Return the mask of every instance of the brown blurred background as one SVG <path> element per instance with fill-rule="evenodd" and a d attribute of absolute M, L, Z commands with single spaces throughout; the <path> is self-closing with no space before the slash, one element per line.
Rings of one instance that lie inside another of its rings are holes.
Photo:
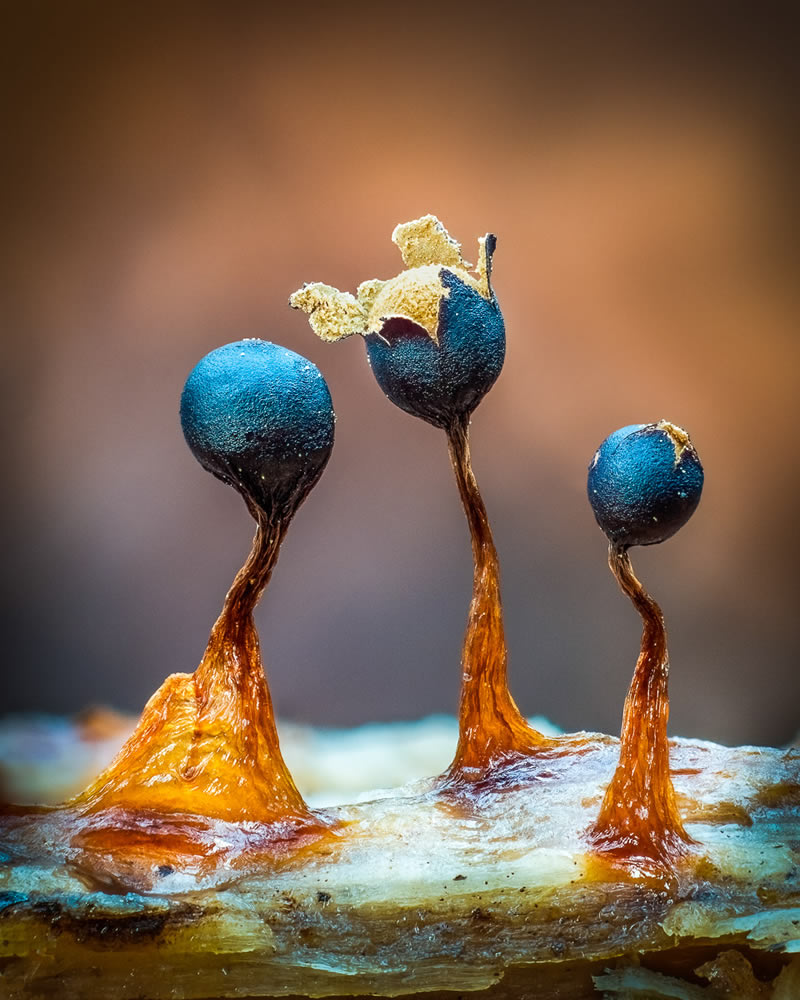
<path fill-rule="evenodd" d="M 4 340 L 3 681 L 0 711 L 73 711 L 94 702 L 136 711 L 169 671 L 194 669 L 227 587 L 248 546 L 252 526 L 238 497 L 199 469 L 182 440 L 176 409 L 184 378 L 202 353 L 246 335 L 276 340 L 314 359 L 329 380 L 338 416 L 336 448 L 326 474 L 296 519 L 258 619 L 273 696 L 283 717 L 329 725 L 412 717 L 456 707 L 459 651 L 471 584 L 470 548 L 441 433 L 391 407 L 372 381 L 358 337 L 334 347 L 319 342 L 285 300 L 305 279 L 346 287 L 400 269 L 390 233 L 396 223 L 433 211 L 468 248 L 488 229 L 499 234 L 494 283 L 507 321 L 506 369 L 474 420 L 474 459 L 501 551 L 513 691 L 522 708 L 566 727 L 616 731 L 638 644 L 639 622 L 606 570 L 605 545 L 585 499 L 585 468 L 601 438 L 620 425 L 666 417 L 690 429 L 707 471 L 704 499 L 691 523 L 669 543 L 635 553 L 635 566 L 666 612 L 672 649 L 672 732 L 731 742 L 784 743 L 800 728 L 797 621 L 798 361 L 797 318 L 792 6 L 536 4 L 525 15 L 510 6 L 294 6 L 278 15 L 269 3 L 50 4 L 3 5 L 2 303 Z"/>

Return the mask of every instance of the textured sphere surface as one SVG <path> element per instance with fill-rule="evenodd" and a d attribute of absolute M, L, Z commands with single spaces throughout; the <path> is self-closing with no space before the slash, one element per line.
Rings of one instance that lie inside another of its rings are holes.
<path fill-rule="evenodd" d="M 331 453 L 334 437 L 334 415 L 329 388 L 316 366 L 304 357 L 281 346 L 258 339 L 249 339 L 225 345 L 205 356 L 190 373 L 183 390 L 180 409 L 182 427 L 188 445 L 201 466 L 236 488 L 249 500 L 269 514 L 293 511 L 318 480 Z"/>
<path fill-rule="evenodd" d="M 439 312 L 438 344 L 418 324 L 403 318 L 391 318 L 386 321 L 380 335 L 371 334 L 366 337 L 367 354 L 373 374 L 387 397 L 400 408 L 439 427 L 447 428 L 455 418 L 472 412 L 500 374 L 505 356 L 505 333 L 502 315 L 495 299 L 488 300 L 444 267 L 440 273 L 443 291 Z"/>
<path fill-rule="evenodd" d="M 663 426 L 654 423 L 627 426 L 614 432 L 600 445 L 588 469 L 588 497 L 598 523 L 611 542 L 621 547 L 655 544 L 668 539 L 685 524 L 698 505 L 702 491 L 704 475 L 702 465 L 687 435 L 684 443 L 672 436 Z"/>

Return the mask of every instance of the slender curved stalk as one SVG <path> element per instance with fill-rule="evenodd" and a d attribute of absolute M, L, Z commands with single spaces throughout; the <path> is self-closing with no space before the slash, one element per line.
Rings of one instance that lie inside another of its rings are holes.
<path fill-rule="evenodd" d="M 290 518 L 269 520 L 262 510 L 250 509 L 258 524 L 251 552 L 235 578 L 197 670 L 192 675 L 172 674 L 148 703 L 136 729 L 107 770 L 78 798 L 93 811 L 115 805 L 165 813 L 189 813 L 231 821 L 247 820 L 268 823 L 284 821 L 316 822 L 298 791 L 282 758 L 269 690 L 261 664 L 260 645 L 252 614 L 272 574 Z"/>
<path fill-rule="evenodd" d="M 621 858 L 647 858 L 667 864 L 685 853 L 685 846 L 692 842 L 682 826 L 670 774 L 667 728 L 669 710 L 668 693 L 669 664 L 665 623 L 660 607 L 650 596 L 635 575 L 627 549 L 618 548 L 612 543 L 609 547 L 609 565 L 622 590 L 631 600 L 642 619 L 643 627 L 640 653 L 624 706 L 619 763 L 605 794 L 599 815 L 589 834 L 592 844 L 603 852 Z"/>
<path fill-rule="evenodd" d="M 473 592 L 462 654 L 462 681 L 459 715 L 459 741 L 454 760 L 445 776 L 451 778 L 473 780 L 483 777 L 493 764 L 516 754 L 528 754 L 547 745 L 548 741 L 527 723 L 510 695 L 507 680 L 507 650 L 504 630 L 499 578 L 499 563 L 485 507 L 472 469 L 469 442 L 469 416 L 464 416 L 453 422 L 447 432 L 450 455 L 471 536 L 474 564 Z"/>
<path fill-rule="evenodd" d="M 242 770 L 250 770 L 263 799 L 271 799 L 276 815 L 307 814 L 308 810 L 293 781 L 281 754 L 272 703 L 262 664 L 259 639 L 252 615 L 271 577 L 289 523 L 278 520 L 270 523 L 262 512 L 255 510 L 257 528 L 250 554 L 231 585 L 221 613 L 213 628 L 205 654 L 194 675 L 194 685 L 198 706 L 197 729 L 212 731 L 226 725 L 236 742 Z M 201 744 L 194 744 L 186 764 L 188 774 L 193 772 L 196 758 L 205 759 L 206 752 Z"/>

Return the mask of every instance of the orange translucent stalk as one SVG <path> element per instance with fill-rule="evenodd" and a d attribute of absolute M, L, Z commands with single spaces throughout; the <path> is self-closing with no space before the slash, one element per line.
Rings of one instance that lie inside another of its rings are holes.
<path fill-rule="evenodd" d="M 667 727 L 669 710 L 667 637 L 662 612 L 634 574 L 628 552 L 611 544 L 609 548 L 609 565 L 623 591 L 631 600 L 642 618 L 643 628 L 640 653 L 624 708 L 619 763 L 605 794 L 599 816 L 588 835 L 592 843 L 602 853 L 621 860 L 649 859 L 659 864 L 670 864 L 682 856 L 692 841 L 685 831 L 678 810 L 670 773 Z"/>
<path fill-rule="evenodd" d="M 72 803 L 92 812 L 115 807 L 165 814 L 185 813 L 232 822 L 313 821 L 312 816 L 291 778 L 280 751 L 271 699 L 262 667 L 253 611 L 271 576 L 289 520 L 269 523 L 263 512 L 253 508 L 257 529 L 250 555 L 231 586 L 201 662 L 194 674 L 172 674 L 148 702 L 138 726 L 109 767 Z"/>
<path fill-rule="evenodd" d="M 469 442 L 469 417 L 463 417 L 454 422 L 448 430 L 449 451 L 471 536 L 474 564 L 473 591 L 462 655 L 462 680 L 459 715 L 459 739 L 455 757 L 444 777 L 456 780 L 478 780 L 486 776 L 491 767 L 516 755 L 525 755 L 547 746 L 550 741 L 528 725 L 510 694 L 507 681 L 507 654 L 499 580 L 499 563 L 485 507 L 472 469 Z"/>

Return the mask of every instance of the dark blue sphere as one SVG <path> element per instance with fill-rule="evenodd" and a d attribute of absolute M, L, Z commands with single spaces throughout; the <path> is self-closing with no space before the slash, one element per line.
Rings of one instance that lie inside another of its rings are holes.
<path fill-rule="evenodd" d="M 449 270 L 441 269 L 441 282 L 449 294 L 443 294 L 439 308 L 438 345 L 420 325 L 402 317 L 387 319 L 379 335 L 371 334 L 365 338 L 369 363 L 375 377 L 386 396 L 400 408 L 441 428 L 448 428 L 457 418 L 471 413 L 499 376 L 505 357 L 505 334 L 503 318 L 494 295 L 488 300 Z"/>
<path fill-rule="evenodd" d="M 270 515 L 292 514 L 317 482 L 329 458 L 333 444 L 335 417 L 327 384 L 316 366 L 300 355 L 275 344 L 254 338 L 225 345 L 205 356 L 190 373 L 182 393 L 180 411 L 183 433 L 193 454 L 204 468 L 241 492 L 245 499 Z"/>
<path fill-rule="evenodd" d="M 612 543 L 621 548 L 659 543 L 670 537 L 684 525 L 699 504 L 704 478 L 702 465 L 687 435 L 679 428 L 662 421 L 657 423 L 626 426 L 614 432 L 599 447 L 589 467 L 588 478 L 588 497 L 598 523 Z"/>

